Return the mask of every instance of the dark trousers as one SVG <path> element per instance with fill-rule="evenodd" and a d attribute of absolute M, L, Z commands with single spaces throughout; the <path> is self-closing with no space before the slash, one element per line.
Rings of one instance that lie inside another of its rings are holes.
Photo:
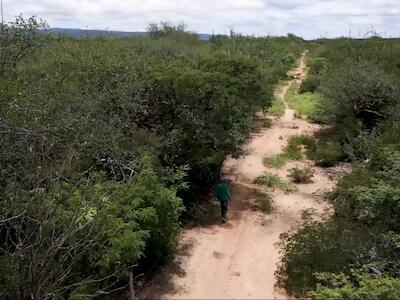
<path fill-rule="evenodd" d="M 228 209 L 228 201 L 220 201 L 221 209 L 221 217 L 224 218 L 226 217 Z"/>

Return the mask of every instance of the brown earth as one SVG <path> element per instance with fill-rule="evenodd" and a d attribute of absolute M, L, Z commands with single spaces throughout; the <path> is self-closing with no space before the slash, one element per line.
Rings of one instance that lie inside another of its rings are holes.
<path fill-rule="evenodd" d="M 295 117 L 295 112 L 286 106 L 285 113 L 281 118 L 267 117 L 271 125 L 252 135 L 245 150 L 245 155 L 238 159 L 228 158 L 224 164 L 223 172 L 232 182 L 233 198 L 230 207 L 228 224 L 221 224 L 218 220 L 206 226 L 182 230 L 177 251 L 173 262 L 162 270 L 152 281 L 140 297 L 147 298 L 190 299 L 285 299 L 290 298 L 284 291 L 276 288 L 274 273 L 280 260 L 280 254 L 276 244 L 279 240 L 280 234 L 289 231 L 301 217 L 301 212 L 305 209 L 312 208 L 318 213 L 330 207 L 320 198 L 323 192 L 329 190 L 334 184 L 322 169 L 316 167 L 309 161 L 290 163 L 280 169 L 268 169 L 262 163 L 263 157 L 280 153 L 287 142 L 287 137 L 302 133 L 311 134 L 320 128 L 319 126 Z M 287 180 L 288 169 L 296 165 L 306 165 L 312 165 L 315 172 L 312 184 L 297 185 L 297 190 L 287 194 L 279 190 L 271 191 L 273 196 L 273 210 L 271 214 L 265 214 L 258 210 L 255 201 L 256 192 L 266 188 L 252 183 L 255 179 L 266 171 L 277 174 Z M 304 54 L 296 68 L 290 72 L 296 82 L 304 79 L 306 72 Z M 276 88 L 276 96 L 283 99 L 291 81 Z"/>

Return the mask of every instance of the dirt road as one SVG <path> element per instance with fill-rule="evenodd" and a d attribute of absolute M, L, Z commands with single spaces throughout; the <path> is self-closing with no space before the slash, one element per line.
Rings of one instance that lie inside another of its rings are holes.
<path fill-rule="evenodd" d="M 286 107 L 285 114 L 279 118 L 269 118 L 271 126 L 253 134 L 246 148 L 246 154 L 238 159 L 228 158 L 224 165 L 224 174 L 232 180 L 233 198 L 230 209 L 229 222 L 225 224 L 216 223 L 205 227 L 183 230 L 174 262 L 165 268 L 154 280 L 143 296 L 145 297 L 183 299 L 230 299 L 234 298 L 259 299 L 288 299 L 284 291 L 276 289 L 274 273 L 280 256 L 275 244 L 279 239 L 280 234 L 289 230 L 299 220 L 302 210 L 310 207 L 322 212 L 325 205 L 316 195 L 333 185 L 321 169 L 315 167 L 314 183 L 297 186 L 297 191 L 287 194 L 280 191 L 274 191 L 273 212 L 268 215 L 257 210 L 255 203 L 255 193 L 264 188 L 253 184 L 255 178 L 267 171 L 287 179 L 287 170 L 297 165 L 311 162 L 289 163 L 279 170 L 265 168 L 262 161 L 265 156 L 280 153 L 285 145 L 289 136 L 302 133 L 311 134 L 319 127 L 294 117 L 294 111 Z M 305 75 L 304 55 L 298 67 L 290 72 L 297 80 L 302 80 Z M 277 87 L 276 96 L 283 98 L 290 83 Z"/>

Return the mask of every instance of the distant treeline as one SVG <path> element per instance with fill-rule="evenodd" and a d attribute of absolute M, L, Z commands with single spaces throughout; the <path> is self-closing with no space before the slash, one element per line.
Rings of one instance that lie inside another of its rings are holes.
<path fill-rule="evenodd" d="M 99 37 L 118 37 L 122 38 L 137 37 L 149 37 L 150 33 L 146 31 L 135 31 L 131 32 L 127 31 L 100 30 L 88 29 L 64 28 L 59 28 L 53 27 L 55 28 L 49 28 L 45 29 L 46 33 L 57 36 L 62 36 L 64 35 L 68 37 L 75 38 L 85 38 L 90 37 L 94 38 Z M 199 33 L 198 35 L 199 39 L 204 40 L 208 40 L 213 36 L 210 34 L 203 34 Z"/>

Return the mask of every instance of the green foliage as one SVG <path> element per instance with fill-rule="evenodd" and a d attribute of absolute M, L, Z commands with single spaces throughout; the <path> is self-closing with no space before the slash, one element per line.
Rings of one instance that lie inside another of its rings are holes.
<path fill-rule="evenodd" d="M 267 113 L 273 116 L 279 117 L 283 115 L 284 114 L 285 106 L 284 102 L 282 100 L 275 98 L 272 101 L 271 106 L 267 109 Z"/>
<path fill-rule="evenodd" d="M 324 95 L 323 106 L 319 107 L 316 113 L 318 118 L 329 123 L 330 127 L 323 130 L 315 136 L 315 141 L 306 146 L 307 155 L 321 166 L 333 166 L 336 162 L 346 159 L 352 162 L 352 172 L 340 180 L 336 189 L 330 195 L 334 211 L 331 216 L 319 221 L 310 221 L 307 215 L 299 229 L 282 236 L 280 245 L 285 255 L 278 271 L 279 283 L 292 293 L 301 297 L 307 296 L 317 299 L 399 299 L 400 258 L 400 209 L 400 191 L 398 185 L 400 178 L 399 102 L 399 83 L 400 77 L 398 72 L 400 45 L 397 40 L 374 39 L 359 41 L 340 39 L 332 41 L 319 41 L 320 45 L 314 45 L 312 56 L 321 56 L 325 62 L 321 75 L 321 91 Z"/>
<path fill-rule="evenodd" d="M 308 135 L 304 134 L 300 134 L 298 135 L 294 135 L 289 137 L 288 142 L 288 144 L 294 146 L 292 147 L 301 146 L 305 146 L 306 150 L 311 149 L 315 146 L 315 142 L 314 138 Z"/>
<path fill-rule="evenodd" d="M 272 85 L 277 83 L 277 80 L 284 79 L 287 77 L 287 71 L 296 64 L 298 58 L 303 50 L 304 42 L 302 39 L 294 36 L 282 37 L 261 37 L 257 38 L 240 35 L 232 31 L 230 36 L 213 36 L 211 39 L 211 43 L 214 47 L 216 49 L 227 54 L 231 57 L 238 56 L 243 56 L 255 60 L 265 72 L 267 86 L 272 87 Z"/>
<path fill-rule="evenodd" d="M 174 248 L 175 242 L 179 227 L 179 217 L 182 210 L 182 200 L 175 196 L 175 191 L 160 184 L 159 179 L 152 169 L 149 161 L 145 161 L 142 171 L 129 182 L 123 185 L 109 182 L 99 186 L 99 192 L 103 197 L 104 207 L 101 207 L 101 220 L 107 224 L 106 235 L 106 243 L 110 247 L 94 258 L 96 264 L 107 271 L 116 266 L 127 268 L 132 261 L 137 261 L 143 254 L 154 264 L 164 261 Z M 135 228 L 139 229 L 137 233 L 131 230 Z"/>
<path fill-rule="evenodd" d="M 297 167 L 290 169 L 289 171 L 289 175 L 287 175 L 291 178 L 294 183 L 311 183 L 312 181 L 312 177 L 314 176 L 314 172 L 312 168 L 308 167 L 301 169 Z"/>
<path fill-rule="evenodd" d="M 287 161 L 297 161 L 302 160 L 303 156 L 302 154 L 302 150 L 301 146 L 303 145 L 309 144 L 309 137 L 305 135 L 301 135 L 297 136 L 293 136 L 289 137 L 288 141 L 288 145 L 283 149 L 282 153 L 266 157 L 263 160 L 263 164 L 267 167 L 279 168 L 285 165 Z"/>
<path fill-rule="evenodd" d="M 317 119 L 313 116 L 316 114 L 318 108 L 324 100 L 321 95 L 317 93 L 312 93 L 308 92 L 301 94 L 298 93 L 298 88 L 297 84 L 292 84 L 285 96 L 285 100 L 286 100 L 290 108 L 294 109 L 300 117 L 307 119 L 313 120 Z"/>
<path fill-rule="evenodd" d="M 18 63 L 38 48 L 44 41 L 46 36 L 39 31 L 47 28 L 46 23 L 33 17 L 25 20 L 20 14 L 15 21 L 8 24 L 0 24 L 0 44 L 2 45 L 0 48 L 0 75 L 4 76 L 4 72 L 11 71 L 16 68 Z"/>
<path fill-rule="evenodd" d="M 373 243 L 371 237 L 370 233 L 366 227 L 358 224 L 352 224 L 343 219 L 336 219 L 334 222 L 328 219 L 322 220 L 313 220 L 311 211 L 306 211 L 303 216 L 298 230 L 294 230 L 288 233 L 282 234 L 279 245 L 283 251 L 284 255 L 277 272 L 278 284 L 286 288 L 289 293 L 299 297 L 316 288 L 317 284 L 314 274 L 318 272 L 344 272 L 349 275 L 352 267 L 359 267 L 364 263 L 363 258 L 367 256 L 369 250 Z"/>
<path fill-rule="evenodd" d="M 286 192 L 290 192 L 294 190 L 295 188 L 291 183 L 284 180 L 279 177 L 278 175 L 265 172 L 264 175 L 262 175 L 256 178 L 254 182 L 258 184 L 267 186 L 275 189 L 276 188 L 280 189 Z"/>
<path fill-rule="evenodd" d="M 308 58 L 307 61 L 308 73 L 312 76 L 318 76 L 322 74 L 324 70 L 325 66 L 325 59 L 321 57 L 310 57 L 312 58 Z"/>
<path fill-rule="evenodd" d="M 351 281 L 348 276 L 342 274 L 329 274 L 323 273 L 317 275 L 317 280 L 323 282 L 323 284 L 318 285 L 315 291 L 309 293 L 309 296 L 313 299 L 342 300 L 340 299 L 360 300 L 365 299 L 378 300 L 382 299 L 395 300 L 400 298 L 400 279 L 397 279 L 385 277 L 377 277 L 359 276 L 356 284 Z"/>
<path fill-rule="evenodd" d="M 387 114 L 387 109 L 395 104 L 400 94 L 398 87 L 391 77 L 382 70 L 374 63 L 369 61 L 353 62 L 350 61 L 329 70 L 329 76 L 327 72 L 322 80 L 322 92 L 329 101 L 329 105 L 326 113 L 336 120 L 336 122 L 346 117 L 351 116 L 360 120 L 365 125 L 370 127 L 376 125 L 378 121 L 384 119 Z"/>
<path fill-rule="evenodd" d="M 284 157 L 288 160 L 297 161 L 301 160 L 303 158 L 300 146 L 292 144 L 289 142 L 287 146 L 284 148 L 283 153 Z"/>
<path fill-rule="evenodd" d="M 340 140 L 341 136 L 336 134 L 335 132 L 330 129 L 326 129 L 328 130 L 323 130 L 318 133 L 315 138 L 303 134 L 301 135 L 296 135 L 289 138 L 289 145 L 292 145 L 292 147 L 297 147 L 304 146 L 306 155 L 310 159 L 315 161 L 318 166 L 326 167 L 330 167 L 335 165 L 346 157 L 342 147 L 337 140 Z"/>
<path fill-rule="evenodd" d="M 268 167 L 279 168 L 285 165 L 287 159 L 283 153 L 279 153 L 281 154 L 278 154 L 267 157 L 264 158 L 263 161 L 264 166 Z"/>
<path fill-rule="evenodd" d="M 279 168 L 286 164 L 287 161 L 297 161 L 302 159 L 302 158 L 301 148 L 299 147 L 300 146 L 288 144 L 283 150 L 283 152 L 278 154 L 263 158 L 263 164 L 267 167 Z"/>
<path fill-rule="evenodd" d="M 302 82 L 300 85 L 299 89 L 299 93 L 302 94 L 309 92 L 310 93 L 315 93 L 319 87 L 320 85 L 320 79 L 318 76 L 312 75 L 308 75 Z"/>
<path fill-rule="evenodd" d="M 152 270 L 167 260 L 173 250 L 179 228 L 183 202 L 191 210 L 191 203 L 211 187 L 220 174 L 221 165 L 226 155 L 238 156 L 251 129 L 255 112 L 268 107 L 273 97 L 273 86 L 285 75 L 300 53 L 303 41 L 297 37 L 277 38 L 253 38 L 234 35 L 209 42 L 200 40 L 196 34 L 186 31 L 185 25 L 150 25 L 151 38 L 84 38 L 77 40 L 64 37 L 50 37 L 44 34 L 45 23 L 33 19 L 18 18 L 16 22 L 1 26 L 0 37 L 0 144 L 0 265 L 3 272 L 0 276 L 0 295 L 12 299 L 91 298 L 113 292 L 123 281 L 128 267 L 135 265 L 137 273 Z"/>
<path fill-rule="evenodd" d="M 317 165 L 323 167 L 331 167 L 337 164 L 338 162 L 343 161 L 344 157 L 343 149 L 340 145 L 332 143 L 327 143 L 317 142 L 314 149 L 307 152 L 308 157 L 316 162 Z"/>
<path fill-rule="evenodd" d="M 215 202 L 207 201 L 203 201 L 201 202 L 190 202 L 185 205 L 185 211 L 183 215 L 183 221 L 185 225 L 189 227 L 196 226 L 204 226 L 215 223 L 217 221 L 219 222 L 221 217 L 220 212 Z"/>
<path fill-rule="evenodd" d="M 98 291 L 110 289 L 114 286 L 106 279 L 111 275 L 115 277 L 123 276 L 129 266 L 143 256 L 156 260 L 164 259 L 166 254 L 172 252 L 179 226 L 178 220 L 182 207 L 181 199 L 175 196 L 176 191 L 162 185 L 153 170 L 150 161 L 146 159 L 139 174 L 125 184 L 105 180 L 102 176 L 97 176 L 93 185 L 64 183 L 53 187 L 53 191 L 48 192 L 41 189 L 26 191 L 16 187 L 7 191 L 2 208 L 2 215 L 7 217 L 1 221 L 0 228 L 2 235 L 8 231 L 13 234 L 2 241 L 2 250 L 0 262 L 4 271 L 0 276 L 0 287 L 7 297 L 14 299 L 24 299 L 33 295 L 39 299 L 45 299 L 71 292 L 72 287 L 85 285 L 87 281 L 94 289 L 94 295 Z M 18 249 L 14 244 L 18 239 L 19 243 Z"/>

